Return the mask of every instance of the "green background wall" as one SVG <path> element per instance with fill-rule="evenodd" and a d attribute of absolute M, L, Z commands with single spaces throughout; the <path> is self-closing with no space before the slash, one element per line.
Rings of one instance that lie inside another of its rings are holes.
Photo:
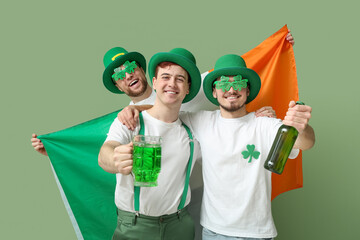
<path fill-rule="evenodd" d="M 0 239 L 77 239 L 61 199 L 47 158 L 35 152 L 30 145 L 31 133 L 43 134 L 60 130 L 121 108 L 129 102 L 128 98 L 109 93 L 102 85 L 101 78 L 104 67 L 102 61 L 103 54 L 112 46 L 124 46 L 127 50 L 142 52 L 148 60 L 157 51 L 167 51 L 175 47 L 186 47 L 196 55 L 201 73 L 212 68 L 217 58 L 224 54 L 233 53 L 243 54 L 253 48 L 287 23 L 296 40 L 294 49 L 297 66 L 300 94 L 302 100 L 313 107 L 313 117 L 310 122 L 316 132 L 316 146 L 303 154 L 304 188 L 289 192 L 280 196 L 273 201 L 273 213 L 279 234 L 277 239 L 357 239 L 360 234 L 359 222 L 360 206 L 359 174 L 360 158 L 357 149 L 358 145 L 360 111 L 357 93 L 359 86 L 359 26 L 358 7 L 351 0 L 335 1 L 242 1 L 238 0 L 204 1 L 189 0 L 175 1 L 69 1 L 22 0 L 2 2 L 0 10 L 1 38 L 0 50 L 1 82 L 0 94 L 1 114 L 0 217 Z"/>

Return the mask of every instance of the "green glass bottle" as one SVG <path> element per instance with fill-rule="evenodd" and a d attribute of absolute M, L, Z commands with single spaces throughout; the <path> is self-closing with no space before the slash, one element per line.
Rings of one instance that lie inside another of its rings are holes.
<path fill-rule="evenodd" d="M 282 174 L 287 160 L 291 151 L 296 140 L 298 135 L 298 131 L 293 126 L 282 125 L 279 129 L 275 138 L 266 161 L 265 160 L 264 168 L 270 171 L 278 174 Z M 303 105 L 305 104 L 301 102 L 296 102 L 296 104 Z"/>

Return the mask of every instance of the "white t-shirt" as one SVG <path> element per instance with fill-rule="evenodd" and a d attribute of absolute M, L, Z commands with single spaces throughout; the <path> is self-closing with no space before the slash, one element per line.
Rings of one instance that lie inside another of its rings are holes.
<path fill-rule="evenodd" d="M 151 95 L 147 98 L 143 100 L 136 103 L 136 104 L 132 101 L 130 101 L 129 105 L 153 105 L 155 101 L 156 95 L 155 91 L 152 90 Z"/>
<path fill-rule="evenodd" d="M 162 149 L 161 170 L 158 179 L 158 187 L 142 187 L 140 193 L 140 214 L 144 214 L 150 216 L 158 216 L 167 214 L 171 214 L 176 212 L 181 199 L 184 187 L 187 165 L 190 154 L 190 150 L 188 134 L 179 119 L 172 123 L 166 123 L 154 118 L 144 110 L 143 115 L 145 127 L 145 135 L 162 136 Z M 132 175 L 128 175 L 116 174 L 117 183 L 115 193 L 115 204 L 120 209 L 126 211 L 134 212 L 134 187 Z M 110 128 L 106 141 L 113 140 L 125 144 L 129 143 L 132 139 L 139 131 L 139 124 L 134 131 L 127 130 L 127 127 L 120 123 L 118 119 L 115 119 Z M 193 165 L 199 152 L 198 143 L 194 143 L 194 152 Z M 185 206 L 189 203 L 191 197 L 190 188 L 188 190 Z"/>
<path fill-rule="evenodd" d="M 183 103 L 180 110 L 182 111 L 193 112 L 197 112 L 203 110 L 210 111 L 217 110 L 220 108 L 219 107 L 210 102 L 206 97 L 204 92 L 203 89 L 203 81 L 208 72 L 206 72 L 201 75 L 201 85 L 199 91 L 195 97 L 193 99 L 186 103 Z"/>
<path fill-rule="evenodd" d="M 281 120 L 267 117 L 255 117 L 254 112 L 240 118 L 230 119 L 222 118 L 219 111 L 202 111 L 197 113 L 182 113 L 180 117 L 192 130 L 194 135 L 201 144 L 204 185 L 204 192 L 201 213 L 201 224 L 210 230 L 224 235 L 241 237 L 262 238 L 271 238 L 277 235 L 271 212 L 271 172 L 263 167 L 278 129 L 282 124 Z M 258 159 L 252 158 L 249 163 L 250 157 L 245 159 L 242 154 L 243 150 L 249 152 L 248 145 L 255 145 L 254 151 L 260 152 Z M 299 150 L 293 150 L 291 155 L 292 159 L 297 156 Z"/>

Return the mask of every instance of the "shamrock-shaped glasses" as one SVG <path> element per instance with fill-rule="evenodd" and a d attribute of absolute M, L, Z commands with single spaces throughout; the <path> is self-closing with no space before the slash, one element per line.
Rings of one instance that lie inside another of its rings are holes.
<path fill-rule="evenodd" d="M 229 82 L 229 77 L 223 76 L 220 77 L 220 81 L 216 81 L 212 84 L 218 89 L 222 89 L 223 92 L 228 91 L 229 91 L 232 86 L 234 90 L 239 90 L 239 92 L 242 88 L 246 88 L 247 86 L 248 79 L 242 79 L 242 75 L 238 75 L 233 77 L 234 82 Z"/>
<path fill-rule="evenodd" d="M 121 69 L 121 67 L 119 67 L 115 69 L 114 70 L 115 73 L 112 76 L 112 78 L 116 81 L 125 79 L 126 73 L 133 73 L 135 68 L 137 68 L 137 65 L 135 61 L 132 61 L 131 63 L 128 61 L 127 61 L 123 64 L 124 68 L 125 69 Z"/>

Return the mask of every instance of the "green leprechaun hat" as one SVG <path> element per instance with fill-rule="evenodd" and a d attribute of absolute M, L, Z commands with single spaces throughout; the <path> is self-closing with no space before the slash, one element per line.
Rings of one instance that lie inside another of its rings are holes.
<path fill-rule="evenodd" d="M 137 52 L 129 52 L 124 49 L 125 48 L 119 47 L 114 47 L 106 52 L 103 59 L 105 69 L 103 73 L 103 83 L 106 88 L 110 91 L 114 93 L 121 94 L 125 93 L 121 91 L 116 87 L 112 78 L 112 76 L 114 73 L 114 69 L 125 63 L 127 61 L 134 61 L 140 65 L 144 71 L 145 73 L 146 71 L 146 62 L 145 57 L 141 54 Z"/>
<path fill-rule="evenodd" d="M 196 65 L 196 60 L 192 53 L 187 50 L 183 48 L 175 48 L 168 52 L 161 52 L 156 54 L 150 59 L 149 64 L 149 76 L 152 82 L 153 77 L 155 76 L 155 72 L 157 65 L 163 62 L 172 62 L 179 65 L 187 71 L 189 75 L 191 82 L 189 92 L 184 99 L 183 103 L 187 102 L 194 98 L 197 94 L 200 88 L 201 84 L 201 77 L 200 72 Z"/>
<path fill-rule="evenodd" d="M 259 76 L 254 70 L 247 68 L 244 60 L 241 56 L 233 54 L 229 54 L 221 57 L 217 60 L 213 71 L 208 74 L 205 78 L 203 84 L 203 89 L 205 94 L 209 101 L 216 105 L 219 105 L 217 99 L 213 97 L 213 84 L 215 80 L 219 77 L 224 76 L 230 76 L 241 75 L 243 79 L 248 79 L 248 85 L 250 92 L 248 97 L 246 103 L 248 103 L 255 99 L 259 92 L 261 87 L 261 81 Z"/>

